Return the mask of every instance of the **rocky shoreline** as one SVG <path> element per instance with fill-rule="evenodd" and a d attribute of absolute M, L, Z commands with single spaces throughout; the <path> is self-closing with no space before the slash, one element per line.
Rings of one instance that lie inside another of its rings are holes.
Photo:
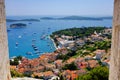
<path fill-rule="evenodd" d="M 49 35 L 49 38 L 53 43 L 56 50 L 58 49 L 58 48 L 54 40 L 55 39 L 52 39 Z"/>

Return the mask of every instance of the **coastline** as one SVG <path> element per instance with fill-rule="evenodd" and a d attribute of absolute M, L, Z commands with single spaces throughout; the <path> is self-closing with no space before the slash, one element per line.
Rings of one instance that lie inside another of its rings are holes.
<path fill-rule="evenodd" d="M 56 50 L 59 48 L 57 47 L 55 42 L 54 41 L 50 36 L 50 34 L 48 37 L 53 43 Z"/>
<path fill-rule="evenodd" d="M 83 21 L 83 23 L 82 24 L 77 21 L 72 21 L 73 23 L 71 23 L 71 21 L 68 21 L 68 22 L 65 21 L 56 21 L 55 19 L 54 21 L 51 22 L 51 21 L 48 20 L 44 20 L 39 23 L 36 23 L 36 22 L 32 22 L 32 24 L 30 24 L 28 22 L 23 22 L 29 25 L 28 26 L 31 26 L 24 29 L 24 28 L 23 29 L 10 29 L 12 31 L 8 32 L 8 38 L 10 39 L 8 41 L 9 42 L 9 48 L 11 49 L 9 50 L 10 55 L 9 58 L 13 57 L 13 56 L 18 56 L 21 55 L 21 56 L 24 56 L 30 59 L 37 58 L 38 56 L 36 55 L 34 56 L 27 55 L 25 53 L 29 51 L 34 53 L 33 49 L 31 48 L 31 46 L 28 45 L 31 45 L 31 39 L 34 39 L 35 37 L 34 36 L 31 36 L 34 32 L 38 34 L 33 34 L 36 35 L 39 38 L 41 36 L 41 33 L 44 33 L 44 32 L 48 35 L 52 32 L 56 31 L 56 30 L 62 30 L 62 29 L 72 28 L 74 26 L 78 25 L 77 27 L 80 27 L 84 25 L 84 26 L 88 26 L 89 27 L 89 22 L 91 26 L 95 24 L 95 25 L 101 25 L 102 26 L 103 25 L 103 26 L 111 26 L 111 24 L 106 24 L 107 23 L 109 22 L 110 23 L 111 22 L 110 20 L 107 20 L 107 21 L 102 21 L 102 22 L 100 22 L 99 24 L 96 24 L 96 22 L 93 22 L 91 25 L 91 22 L 88 21 Z M 46 53 L 46 52 L 49 52 L 50 49 L 50 47 L 46 45 L 47 43 L 45 43 L 46 41 L 43 40 L 38 40 L 36 41 L 38 43 L 38 42 L 41 42 L 39 43 L 40 45 L 36 46 L 39 47 L 42 52 L 41 54 Z M 24 19 L 24 18 L 30 19 L 30 17 L 35 19 L 36 17 L 35 16 L 28 16 L 28 17 L 20 16 L 20 17 L 17 17 L 17 16 L 12 16 L 10 17 L 11 19 L 16 19 L 19 20 L 19 19 Z M 14 43 L 19 42 L 20 45 L 19 48 L 17 48 L 16 50 L 15 45 Z M 52 45 L 54 47 L 54 50 L 55 50 L 55 48 L 57 49 L 57 48 L 60 48 L 58 46 L 55 46 L 55 44 L 53 45 L 54 42 L 54 40 L 51 39 L 53 41 Z M 51 26 L 45 26 L 44 23 L 50 24 Z M 48 31 L 48 28 L 51 28 L 49 34 L 46 31 Z M 7 22 L 7 26 L 9 26 L 11 23 L 10 22 Z M 17 38 L 21 35 L 22 35 L 22 39 Z M 52 22 L 54 22 L 55 23 L 55 25 L 52 24 Z M 59 23 L 64 24 L 62 26 Z M 43 27 L 39 27 L 41 24 Z M 42 43 L 43 45 L 42 47 L 40 43 Z M 67 25 L 65 25 L 66 23 L 69 23 Z M 43 49 L 46 48 L 46 50 Z M 44 44 L 45 44 L 45 47 Z M 44 48 L 43 48 L 44 45 Z M 86 23 L 88 23 L 86 24 Z M 93 24 L 93 23 L 95 23 Z M 35 27 L 35 26 L 37 26 Z M 54 28 L 56 28 L 54 29 Z M 16 34 L 16 33 L 18 33 Z M 11 35 L 11 34 L 13 34 Z M 26 41 L 27 40 L 27 42 Z M 23 42 L 21 43 L 21 42 Z M 29 47 L 27 48 L 27 47 Z M 14 23 L 14 22 L 13 22 Z M 104 23 L 105 23 L 105 24 Z M 84 24 L 85 24 L 85 25 Z M 60 27 L 60 28 L 59 28 Z M 14 38 L 13 38 L 14 37 Z M 52 37 L 51 37 L 52 38 Z M 55 47 L 54 46 L 55 46 Z"/>

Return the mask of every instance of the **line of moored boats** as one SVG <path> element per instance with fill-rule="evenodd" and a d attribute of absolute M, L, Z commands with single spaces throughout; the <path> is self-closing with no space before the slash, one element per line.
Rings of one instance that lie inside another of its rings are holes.
<path fill-rule="evenodd" d="M 31 45 L 34 51 L 35 52 L 29 52 L 31 51 L 27 52 L 26 51 L 26 55 L 30 55 L 33 56 L 35 54 L 39 55 L 43 53 L 43 52 L 39 50 L 37 46 L 35 45 L 36 39 L 32 39 L 32 44 Z M 40 35 L 40 40 L 44 40 L 49 39 L 49 36 L 48 35 L 44 33 L 44 35 L 43 33 L 41 37 Z M 53 49 L 52 44 L 52 42 L 48 41 L 47 43 L 49 44 L 47 46 L 51 47 L 50 48 L 51 51 Z M 18 48 L 19 43 L 17 41 L 15 45 L 16 45 L 16 48 Z M 20 36 L 19 34 L 18 38 L 22 38 L 21 34 Z M 33 35 L 38 34 L 34 32 Z M 50 30 L 50 28 L 47 29 Z"/>

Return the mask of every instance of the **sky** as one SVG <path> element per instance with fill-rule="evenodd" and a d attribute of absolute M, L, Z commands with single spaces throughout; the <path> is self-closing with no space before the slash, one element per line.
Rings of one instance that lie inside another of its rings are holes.
<path fill-rule="evenodd" d="M 115 0 L 5 0 L 6 8 L 6 15 L 9 16 L 20 16 L 27 15 L 25 16 L 34 15 L 72 15 L 89 16 L 112 16 L 113 14 L 113 1 Z"/>

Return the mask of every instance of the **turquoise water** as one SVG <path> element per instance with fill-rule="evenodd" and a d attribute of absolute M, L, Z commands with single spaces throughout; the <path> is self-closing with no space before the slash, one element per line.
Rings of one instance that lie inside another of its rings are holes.
<path fill-rule="evenodd" d="M 64 20 L 42 20 L 39 22 L 30 22 L 33 24 L 29 24 L 29 22 L 7 22 L 7 27 L 9 28 L 9 25 L 13 23 L 23 23 L 27 24 L 27 27 L 26 28 L 16 29 L 10 29 L 11 31 L 8 32 L 9 51 L 10 55 L 9 56 L 11 57 L 16 56 L 20 56 L 18 55 L 24 56 L 31 59 L 34 58 L 35 58 L 44 53 L 48 52 L 52 52 L 56 49 L 55 48 L 52 41 L 49 39 L 47 35 L 50 35 L 52 32 L 63 29 L 75 27 L 79 27 L 86 26 L 86 27 L 93 26 L 102 26 L 111 27 L 112 25 L 112 20 L 95 21 L 89 21 L 81 20 L 83 21 L 77 20 L 66 20 L 68 21 Z M 13 17 L 8 17 L 6 18 L 13 19 L 29 19 L 31 18 L 36 19 L 40 19 L 40 16 L 36 16 L 32 17 L 34 16 L 20 17 L 15 16 Z M 39 54 L 36 54 L 34 48 L 33 50 L 32 44 L 33 44 L 37 47 L 40 52 Z M 43 36 L 46 35 L 46 38 L 43 40 L 41 40 L 42 35 Z M 33 55 L 29 55 L 25 53 L 27 52 L 31 52 L 32 54 Z M 16 44 L 16 43 L 18 43 L 17 47 Z"/>

